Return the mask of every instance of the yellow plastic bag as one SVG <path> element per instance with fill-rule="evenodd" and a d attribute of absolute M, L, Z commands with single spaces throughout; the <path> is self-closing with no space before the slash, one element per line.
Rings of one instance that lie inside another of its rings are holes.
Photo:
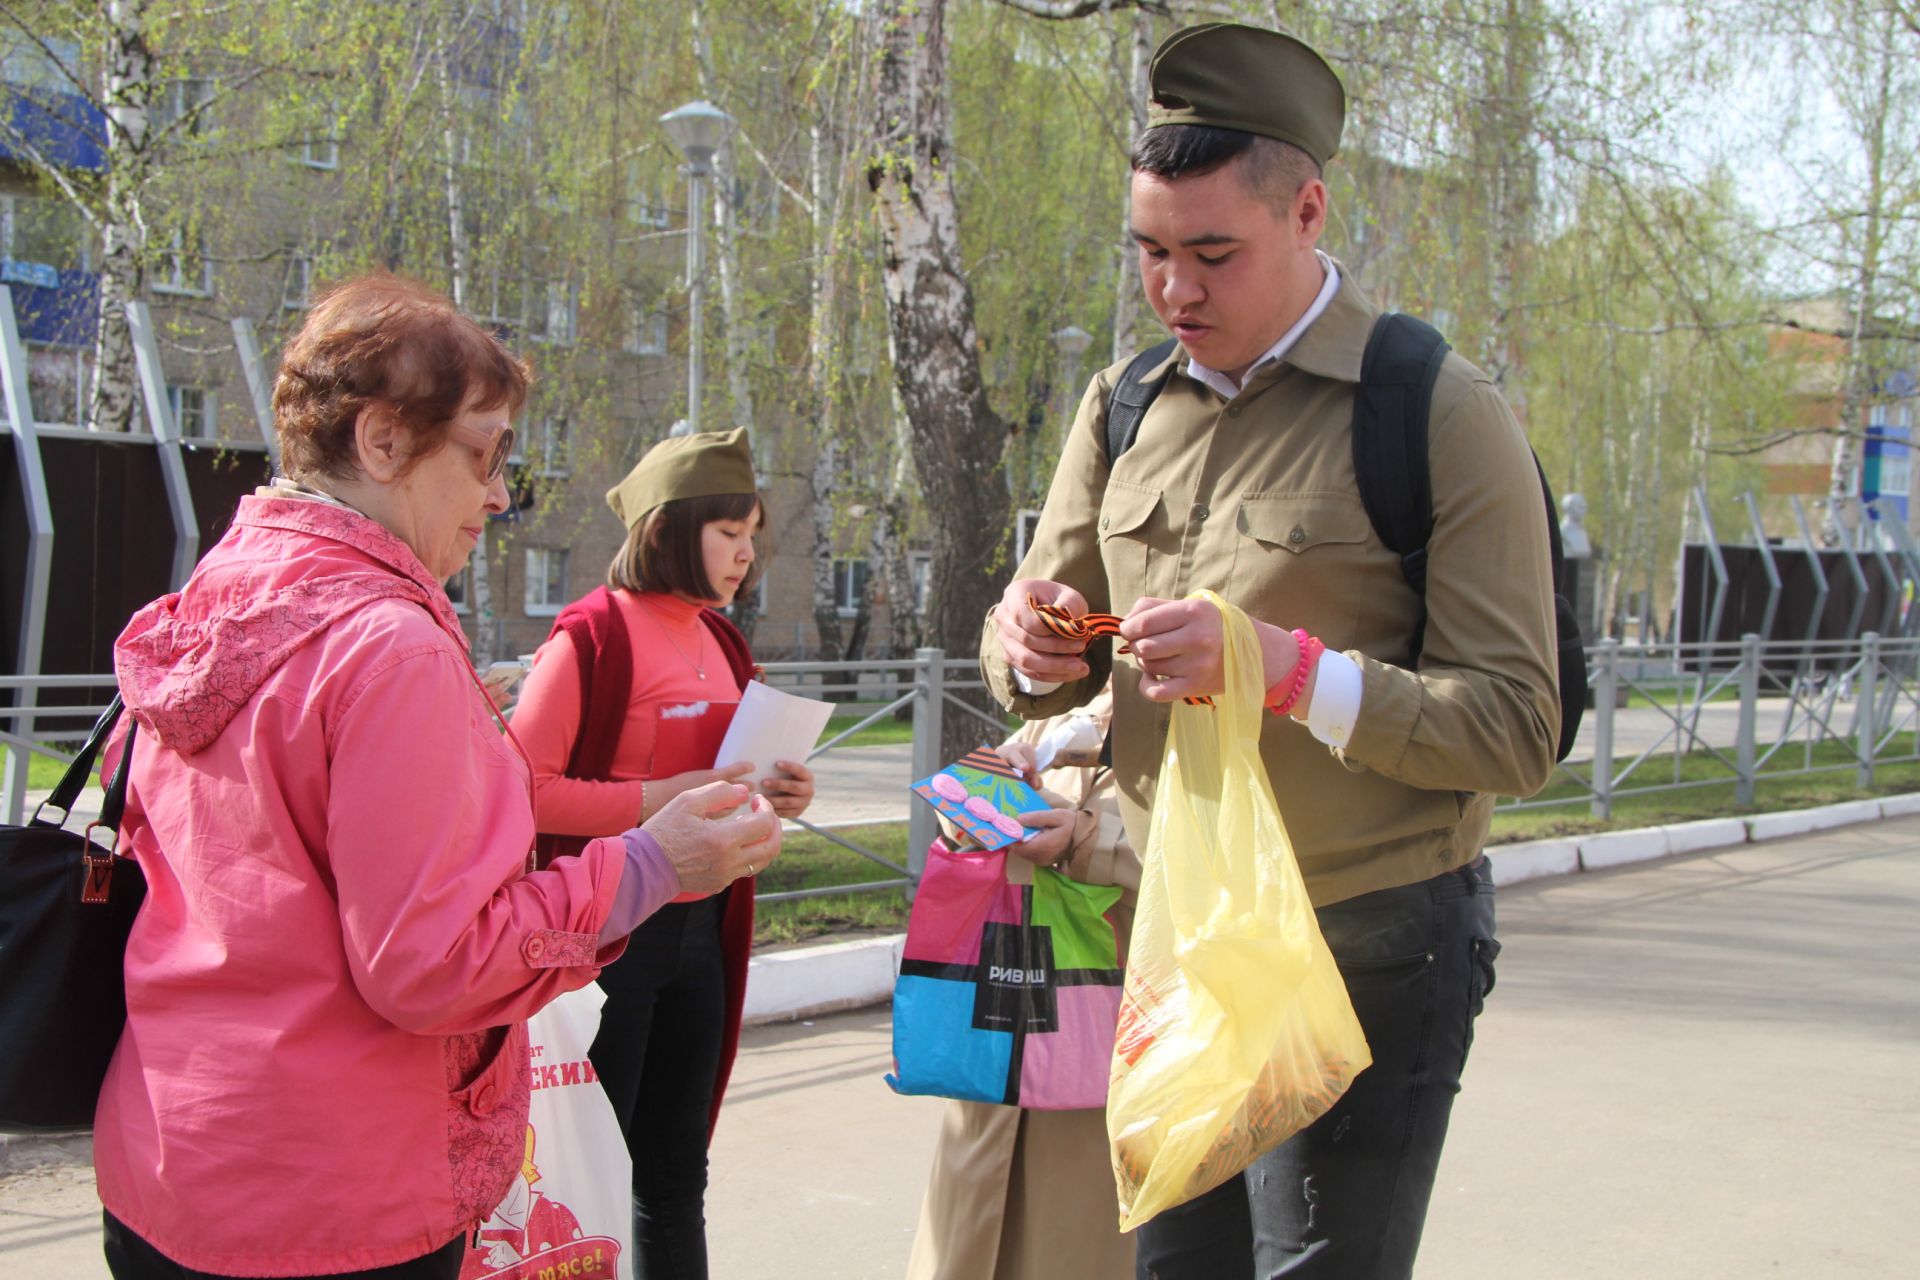
<path fill-rule="evenodd" d="M 1225 693 L 1212 708 L 1175 705 L 1152 813 L 1112 1069 L 1107 1116 L 1123 1231 L 1224 1182 L 1328 1110 L 1372 1059 L 1343 982 L 1319 930 L 1258 749 L 1263 700 L 1261 655 L 1247 615 L 1210 591 L 1195 594 L 1221 609 L 1225 636 Z"/>

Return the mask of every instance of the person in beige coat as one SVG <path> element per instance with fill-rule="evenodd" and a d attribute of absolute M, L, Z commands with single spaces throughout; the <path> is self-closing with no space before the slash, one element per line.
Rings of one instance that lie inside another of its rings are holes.
<path fill-rule="evenodd" d="M 1057 1280 L 1061 1277 L 1123 1280 L 1134 1273 L 1134 1242 L 1117 1231 L 1116 1195 L 1103 1110 L 1043 1111 L 986 1103 L 953 1101 L 944 1117 L 907 1274 L 910 1280 Z M 996 751 L 1026 774 L 1053 806 L 1057 819 L 1012 851 L 1088 884 L 1119 886 L 1126 892 L 1111 911 L 1124 961 L 1141 867 L 1121 821 L 1110 769 L 1098 760 L 1111 717 L 1111 698 L 1104 691 L 1080 710 L 1026 724 Z"/>

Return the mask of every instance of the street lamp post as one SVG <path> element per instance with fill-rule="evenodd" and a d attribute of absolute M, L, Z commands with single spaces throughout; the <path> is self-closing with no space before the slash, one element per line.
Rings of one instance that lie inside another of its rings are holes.
<path fill-rule="evenodd" d="M 660 117 L 660 123 L 686 160 L 685 171 L 688 177 L 688 241 L 687 270 L 689 294 L 688 430 L 699 431 L 704 368 L 703 345 L 703 289 L 705 262 L 706 181 L 711 175 L 713 158 L 737 126 L 735 120 L 722 110 L 703 100 L 684 105 Z"/>

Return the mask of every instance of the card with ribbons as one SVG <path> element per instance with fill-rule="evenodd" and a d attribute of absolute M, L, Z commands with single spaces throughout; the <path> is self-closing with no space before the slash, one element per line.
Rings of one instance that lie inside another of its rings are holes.
<path fill-rule="evenodd" d="M 985 849 L 996 850 L 1025 839 L 1028 833 L 1017 815 L 1049 808 L 1049 803 L 997 754 L 984 746 L 937 773 L 912 784 L 911 791 L 929 803 L 958 830 Z"/>

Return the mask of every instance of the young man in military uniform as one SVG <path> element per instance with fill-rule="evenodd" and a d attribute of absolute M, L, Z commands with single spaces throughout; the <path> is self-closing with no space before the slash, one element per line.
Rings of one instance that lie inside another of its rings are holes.
<path fill-rule="evenodd" d="M 1428 429 L 1433 512 L 1424 605 L 1373 528 L 1357 488 L 1350 431 L 1364 348 L 1380 309 L 1316 246 L 1329 214 L 1321 169 L 1338 146 L 1345 94 L 1334 72 L 1309 46 L 1276 31 L 1212 23 L 1174 33 L 1154 56 L 1149 126 L 1134 148 L 1130 211 L 1145 295 L 1180 347 L 1150 378 L 1166 376 L 1132 446 L 1109 464 L 1105 417 L 1121 364 L 1096 376 L 1080 407 L 1027 557 L 985 626 L 982 671 L 1003 703 L 1027 717 L 1050 716 L 1087 699 L 1106 680 L 1110 649 L 1058 639 L 1027 602 L 1123 613 L 1132 654 L 1115 674 L 1114 757 L 1128 829 L 1143 849 L 1171 701 L 1222 691 L 1220 616 L 1188 593 L 1210 587 L 1256 619 L 1271 707 L 1293 687 L 1304 633 L 1326 645 L 1286 716 L 1267 716 L 1260 748 L 1326 938 L 1340 964 L 1375 1060 L 1330 1113 L 1219 1189 L 1154 1219 L 1139 1231 L 1139 1274 L 1165 1280 L 1276 1275 L 1367 1280 L 1410 1275 L 1452 1104 L 1496 952 L 1491 884 L 1481 853 L 1494 796 L 1532 794 L 1552 771 L 1559 720 L 1549 542 L 1540 485 L 1526 440 L 1496 387 L 1460 356 L 1448 354 L 1433 391 Z"/>

